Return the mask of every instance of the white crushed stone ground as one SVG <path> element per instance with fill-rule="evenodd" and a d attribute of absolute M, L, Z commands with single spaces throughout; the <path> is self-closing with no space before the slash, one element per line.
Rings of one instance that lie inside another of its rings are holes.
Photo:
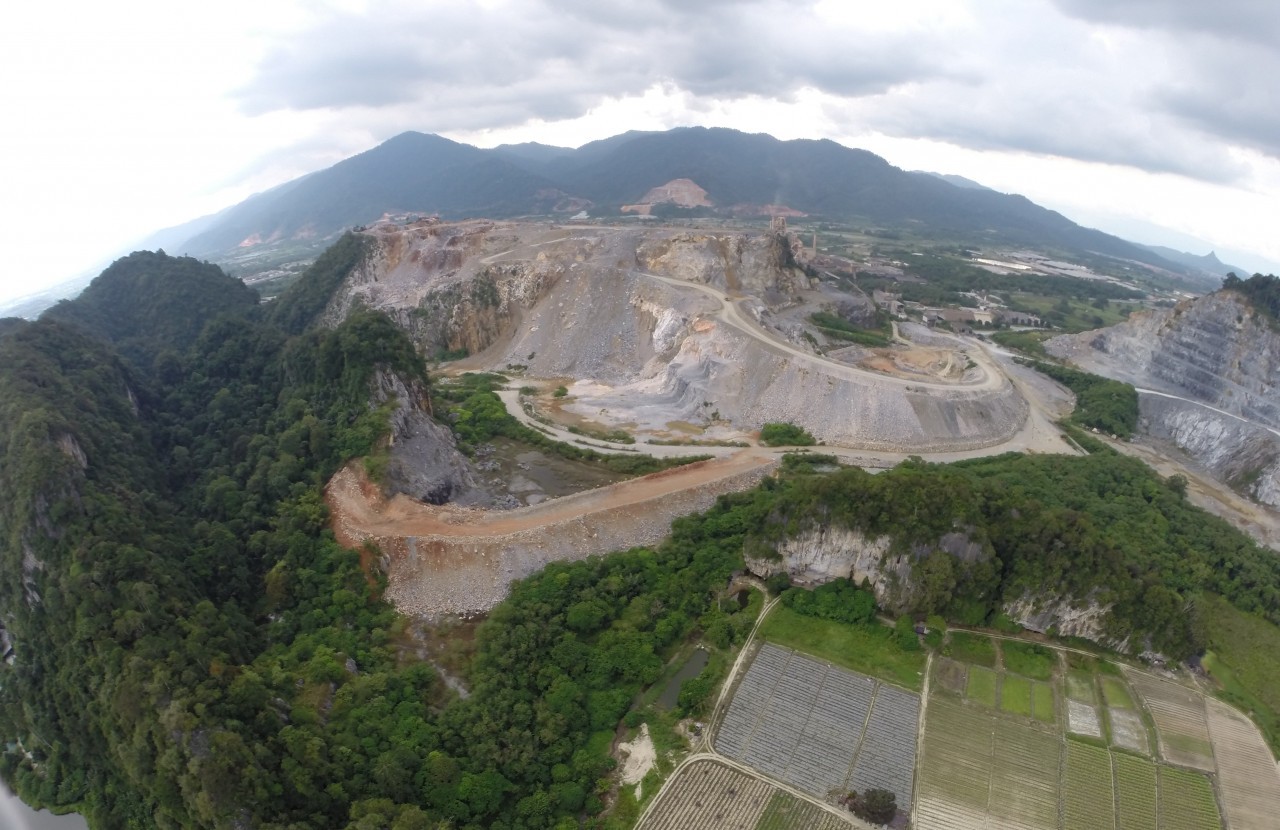
<path fill-rule="evenodd" d="M 648 724 L 641 724 L 638 734 L 633 741 L 619 743 L 618 752 L 624 759 L 620 780 L 622 786 L 635 786 L 635 796 L 638 802 L 642 796 L 642 783 L 644 778 L 656 763 L 656 751 L 650 736 Z"/>
<path fill-rule="evenodd" d="M 1113 744 L 1120 747 L 1143 753 L 1148 752 L 1148 747 L 1145 728 L 1139 715 L 1133 711 L 1114 708 L 1109 708 Z"/>

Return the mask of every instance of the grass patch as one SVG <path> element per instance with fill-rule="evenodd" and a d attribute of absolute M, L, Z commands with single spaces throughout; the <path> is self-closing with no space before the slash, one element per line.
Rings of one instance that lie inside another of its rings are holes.
<path fill-rule="evenodd" d="M 1005 640 L 1000 644 L 1005 670 L 1039 680 L 1047 681 L 1052 678 L 1057 659 L 1054 651 L 1038 644 Z"/>
<path fill-rule="evenodd" d="M 773 609 L 761 628 L 761 636 L 766 640 L 804 652 L 852 670 L 883 679 L 913 690 L 922 689 L 925 651 L 905 651 L 896 643 L 892 628 L 873 623 L 854 625 L 804 616 L 780 604 Z"/>
<path fill-rule="evenodd" d="M 1025 678 L 1015 675 L 1005 674 L 1002 681 L 1000 699 L 1001 709 L 1007 712 L 1028 717 L 1032 716 L 1032 683 Z"/>
<path fill-rule="evenodd" d="M 1102 432 L 1128 439 L 1138 424 L 1138 397 L 1133 385 L 1057 365 L 1038 361 L 1021 361 L 1067 387 L 1077 396 L 1076 408 L 1070 417 L 1071 421 L 1085 428 L 1096 428 Z"/>
<path fill-rule="evenodd" d="M 1035 718 L 1043 722 L 1051 724 L 1056 723 L 1056 714 L 1053 688 L 1051 684 L 1043 683 L 1035 683 L 1032 688 L 1033 704 L 1033 714 Z"/>
<path fill-rule="evenodd" d="M 763 425 L 760 432 L 760 442 L 768 446 L 810 446 L 815 444 L 815 439 L 808 431 L 801 427 L 788 422 L 771 422 Z"/>
<path fill-rule="evenodd" d="M 1100 678 L 1103 696 L 1107 706 L 1130 710 L 1135 709 L 1136 705 L 1125 683 L 1119 678 L 1108 676 Z"/>
<path fill-rule="evenodd" d="M 1002 331 L 992 334 L 991 339 L 997 344 L 1008 349 L 1013 349 L 1038 358 L 1045 358 L 1049 357 L 1043 346 L 1044 340 L 1051 336 L 1055 336 L 1059 332 L 1029 331 Z"/>
<path fill-rule="evenodd" d="M 1069 699 L 1093 705 L 1097 705 L 1097 696 L 1094 683 L 1094 676 L 1090 673 L 1084 671 L 1070 670 L 1066 677 L 1066 691 Z"/>
<path fill-rule="evenodd" d="M 872 347 L 886 347 L 890 345 L 891 341 L 887 333 L 867 329 L 856 326 L 836 315 L 825 312 L 819 312 L 811 315 L 810 320 L 824 335 L 830 338 Z"/>
<path fill-rule="evenodd" d="M 998 674 L 992 670 L 974 666 L 969 669 L 966 697 L 992 708 L 996 708 Z"/>
<path fill-rule="evenodd" d="M 1211 652 L 1204 665 L 1220 686 L 1217 696 L 1250 714 L 1258 725 L 1274 753 L 1280 754 L 1280 661 L 1275 660 L 1280 651 L 1280 628 L 1261 618 L 1242 612 L 1220 597 L 1205 594 L 1201 601 L 1200 614 L 1206 625 Z"/>
<path fill-rule="evenodd" d="M 957 660 L 990 668 L 994 668 L 996 664 L 996 655 L 994 643 L 991 638 L 981 635 L 958 631 L 951 631 L 943 649 L 943 654 Z"/>

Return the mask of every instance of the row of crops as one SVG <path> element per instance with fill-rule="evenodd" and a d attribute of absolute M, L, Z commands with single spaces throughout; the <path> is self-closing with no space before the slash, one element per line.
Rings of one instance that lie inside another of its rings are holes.
<path fill-rule="evenodd" d="M 920 699 L 917 695 L 771 644 L 763 645 L 737 689 L 714 740 L 717 751 L 818 797 L 851 789 L 882 788 L 893 792 L 902 807 L 911 804 Z"/>
<path fill-rule="evenodd" d="M 838 816 L 816 805 L 798 798 L 760 779 L 712 760 L 700 759 L 689 763 L 668 783 L 636 830 L 705 830 L 711 828 L 742 830 L 791 830 L 796 827 L 811 830 L 846 830 L 850 826 Z"/>
<path fill-rule="evenodd" d="M 915 824 L 918 830 L 976 830 L 988 827 L 1015 827 L 1042 830 L 1220 830 L 1221 824 L 1212 786 L 1206 776 L 1080 741 L 997 715 L 993 710 L 938 693 L 930 698 L 926 715 Z"/>

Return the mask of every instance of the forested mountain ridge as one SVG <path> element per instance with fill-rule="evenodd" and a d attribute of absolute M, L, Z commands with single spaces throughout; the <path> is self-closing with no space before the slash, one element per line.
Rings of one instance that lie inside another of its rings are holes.
<path fill-rule="evenodd" d="M 588 205 L 595 216 L 619 216 L 618 208 L 675 179 L 688 178 L 707 190 L 717 210 L 761 213 L 765 205 L 783 205 L 802 212 L 893 226 L 921 223 L 928 228 L 1003 244 L 1036 245 L 1107 254 L 1178 271 L 1183 269 L 1148 249 L 1079 225 L 1018 195 L 956 186 L 940 178 L 902 171 L 872 153 L 824 140 L 781 141 L 765 134 L 748 134 L 728 129 L 682 128 L 661 132 L 632 131 L 573 149 L 528 145 L 480 149 L 432 135 L 408 131 L 350 159 L 255 196 L 213 218 L 201 219 L 179 249 L 205 255 L 291 238 L 323 238 L 349 226 L 372 223 L 385 213 L 437 213 L 447 218 L 500 217 L 558 212 L 569 215 Z"/>

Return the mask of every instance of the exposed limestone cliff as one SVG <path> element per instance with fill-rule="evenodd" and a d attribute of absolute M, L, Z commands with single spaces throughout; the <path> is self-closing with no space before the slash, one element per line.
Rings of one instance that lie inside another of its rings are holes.
<path fill-rule="evenodd" d="M 1053 338 L 1044 345 L 1051 354 L 1072 361 L 1085 370 L 1208 404 L 1262 425 L 1280 429 L 1280 336 L 1237 292 L 1221 291 L 1197 299 L 1183 302 L 1176 307 L 1135 313 L 1127 322 L 1106 329 Z"/>
<path fill-rule="evenodd" d="M 727 234 L 682 233 L 674 235 L 664 235 L 645 240 L 636 250 L 636 262 L 646 271 L 713 286 L 728 291 L 743 291 L 760 295 L 785 295 L 808 287 L 808 278 L 794 264 L 786 237 L 778 234 L 748 235 L 739 233 Z"/>
<path fill-rule="evenodd" d="M 894 614 L 912 611 L 919 595 L 919 586 L 913 578 L 913 564 L 938 549 L 963 561 L 972 562 L 985 558 L 990 553 L 965 533 L 955 532 L 946 534 L 933 545 L 916 545 L 909 553 L 896 549 L 888 536 L 871 537 L 858 530 L 829 526 L 809 529 L 776 545 L 776 556 L 747 556 L 747 570 L 763 579 L 785 572 L 794 585 L 810 588 L 845 577 L 857 584 L 868 583 L 881 607 Z M 1004 605 L 1005 612 L 1015 621 L 1031 630 L 1085 638 L 1110 647 L 1123 649 L 1126 643 L 1109 638 L 1105 630 L 1110 607 L 1051 594 L 1039 595 L 1027 594 Z"/>
<path fill-rule="evenodd" d="M 402 493 L 431 504 L 454 503 L 479 506 L 492 504 L 492 499 L 480 486 L 466 458 L 458 451 L 451 431 L 431 418 L 428 394 L 418 382 L 408 384 L 398 375 L 381 370 L 374 378 L 373 405 L 379 406 L 389 401 L 396 401 L 390 419 L 390 456 L 385 475 L 386 489 L 389 495 Z"/>
<path fill-rule="evenodd" d="M 1217 478 L 1264 504 L 1280 507 L 1280 336 L 1236 291 L 1220 291 L 1172 308 L 1136 313 L 1126 322 L 1107 329 L 1053 338 L 1044 344 L 1049 352 L 1094 373 L 1126 381 L 1147 392 L 1140 394 L 1141 427 L 1147 435 L 1174 443 Z"/>

